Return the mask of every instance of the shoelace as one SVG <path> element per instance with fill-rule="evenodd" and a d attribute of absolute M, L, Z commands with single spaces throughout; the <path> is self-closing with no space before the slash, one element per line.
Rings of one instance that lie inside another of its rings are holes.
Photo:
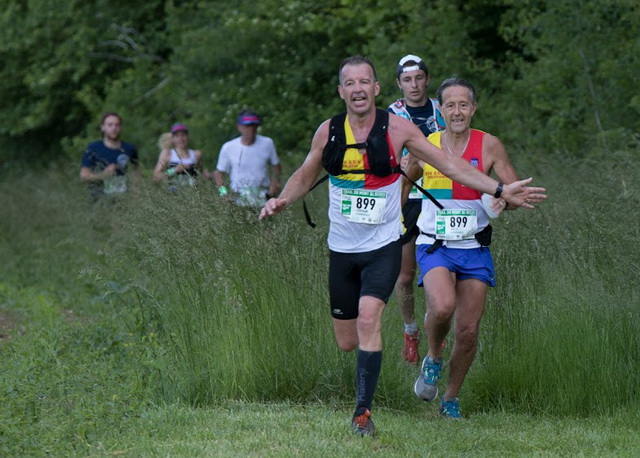
<path fill-rule="evenodd" d="M 424 376 L 425 380 L 425 383 L 432 382 L 438 377 L 440 368 L 435 363 L 426 365 L 425 370 Z"/>
<path fill-rule="evenodd" d="M 455 417 L 457 417 L 461 416 L 461 413 L 459 405 L 457 401 L 453 399 L 449 401 L 444 401 L 442 405 L 442 412 L 447 415 Z"/>
<path fill-rule="evenodd" d="M 365 427 L 367 424 L 369 420 L 370 415 L 372 414 L 370 412 L 367 408 L 361 415 L 354 417 L 353 422 L 360 427 Z"/>

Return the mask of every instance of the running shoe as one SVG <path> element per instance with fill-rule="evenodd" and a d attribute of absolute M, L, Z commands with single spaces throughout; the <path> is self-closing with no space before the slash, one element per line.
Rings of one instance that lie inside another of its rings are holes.
<path fill-rule="evenodd" d="M 413 365 L 417 365 L 420 358 L 418 351 L 418 348 L 420 340 L 420 335 L 419 331 L 412 335 L 404 332 L 404 347 L 402 353 L 405 360 L 409 363 Z"/>
<path fill-rule="evenodd" d="M 459 399 L 456 397 L 452 398 L 448 401 L 444 401 L 444 395 L 441 400 L 439 412 L 440 416 L 447 418 L 458 419 L 463 419 L 461 412 L 459 404 Z"/>
<path fill-rule="evenodd" d="M 354 414 L 351 425 L 354 433 L 359 436 L 364 437 L 368 436 L 373 437 L 375 433 L 375 427 L 372 419 L 370 410 L 364 407 L 359 407 Z"/>
<path fill-rule="evenodd" d="M 414 393 L 421 399 L 428 401 L 432 401 L 438 396 L 438 390 L 437 383 L 441 376 L 440 374 L 442 369 L 443 362 L 442 358 L 433 358 L 426 356 L 423 361 L 420 374 L 414 385 Z"/>

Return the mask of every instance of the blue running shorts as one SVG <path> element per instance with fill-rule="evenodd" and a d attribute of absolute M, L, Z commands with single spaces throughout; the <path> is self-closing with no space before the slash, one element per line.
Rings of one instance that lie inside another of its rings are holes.
<path fill-rule="evenodd" d="M 468 249 L 449 248 L 445 246 L 440 247 L 432 253 L 425 252 L 432 245 L 422 244 L 417 246 L 416 256 L 420 271 L 418 282 L 418 286 L 423 287 L 423 276 L 430 270 L 436 267 L 444 267 L 456 274 L 456 278 L 463 280 L 472 278 L 477 279 L 492 287 L 496 287 L 495 272 L 492 256 L 488 247 L 483 247 Z"/>

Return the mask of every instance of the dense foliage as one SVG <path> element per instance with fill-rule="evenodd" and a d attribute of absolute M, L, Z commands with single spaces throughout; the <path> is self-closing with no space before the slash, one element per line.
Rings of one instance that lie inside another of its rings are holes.
<path fill-rule="evenodd" d="M 151 0 L 132 2 L 99 0 L 56 2 L 41 0 L 14 0 L 0 11 L 3 38 L 0 42 L 0 148 L 5 170 L 13 160 L 47 163 L 55 157 L 76 164 L 86 141 L 100 134 L 96 127 L 102 111 L 117 110 L 125 117 L 125 137 L 139 146 L 144 164 L 150 168 L 156 159 L 156 137 L 177 119 L 189 123 L 193 141 L 204 150 L 211 165 L 222 142 L 234 134 L 234 116 L 241 107 L 250 106 L 265 116 L 264 132 L 274 137 L 281 152 L 296 163 L 304 153 L 315 126 L 342 106 L 335 92 L 337 66 L 344 57 L 354 54 L 367 54 L 377 65 L 383 88 L 379 103 L 387 103 L 397 96 L 393 71 L 398 58 L 411 51 L 426 58 L 433 77 L 432 88 L 454 72 L 472 81 L 479 88 L 481 106 L 477 126 L 499 134 L 512 149 L 543 145 L 547 154 L 599 157 L 626 146 L 636 146 L 640 122 L 640 101 L 632 70 L 640 65 L 640 43 L 636 31 L 640 22 L 640 9 L 634 0 L 444 0 L 408 2 L 385 0 L 300 0 L 281 2 L 273 0 L 224 2 L 217 0 Z"/>

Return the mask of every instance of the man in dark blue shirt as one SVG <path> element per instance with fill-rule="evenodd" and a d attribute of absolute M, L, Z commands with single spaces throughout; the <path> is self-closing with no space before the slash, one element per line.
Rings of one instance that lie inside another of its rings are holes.
<path fill-rule="evenodd" d="M 131 166 L 136 176 L 140 176 L 137 151 L 134 145 L 121 141 L 120 136 L 122 119 L 117 113 L 109 112 L 103 115 L 101 123 L 102 139 L 91 143 L 87 147 L 82 158 L 80 174 L 82 181 L 88 183 L 91 197 L 96 198 L 101 195 L 115 195 L 125 193 L 128 187 L 127 172 Z"/>

